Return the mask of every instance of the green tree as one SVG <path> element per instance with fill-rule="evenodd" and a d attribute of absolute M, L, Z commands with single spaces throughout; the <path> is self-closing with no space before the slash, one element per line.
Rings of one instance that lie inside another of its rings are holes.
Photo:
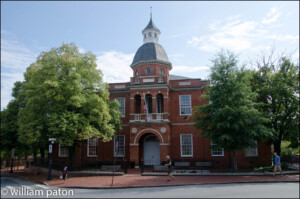
<path fill-rule="evenodd" d="M 299 76 L 299 64 L 294 63 L 283 54 L 274 57 L 274 51 L 272 50 L 269 56 L 262 55 L 255 64 L 259 71 L 254 72 L 252 84 L 254 90 L 259 94 L 258 101 L 264 104 L 263 108 L 261 110 L 270 120 L 268 127 L 272 129 L 272 137 L 271 141 L 274 145 L 274 149 L 279 155 L 281 152 L 281 145 L 282 141 L 290 141 L 290 147 L 297 148 L 299 145 Z"/>
<path fill-rule="evenodd" d="M 25 98 L 24 97 L 21 93 L 22 82 L 16 82 L 15 81 L 14 86 L 12 93 L 13 99 L 8 103 L 7 108 L 2 111 L 1 112 L 1 148 L 2 154 L 6 154 L 4 158 L 9 158 L 11 153 L 12 149 L 15 149 L 15 155 L 19 157 L 25 156 L 29 154 L 28 147 L 22 143 L 21 144 L 18 140 L 18 133 L 19 127 L 17 122 L 18 120 L 18 115 L 20 108 L 24 107 L 25 102 Z"/>
<path fill-rule="evenodd" d="M 212 61 L 213 65 L 211 68 L 210 83 L 206 88 L 206 94 L 202 97 L 211 102 L 208 104 L 195 107 L 193 113 L 192 117 L 196 120 L 195 127 L 202 130 L 200 133 L 217 144 L 216 148 L 223 148 L 233 153 L 233 162 L 234 170 L 237 170 L 236 151 L 242 150 L 247 147 L 254 147 L 255 143 L 252 140 L 262 140 L 268 136 L 268 129 L 263 125 L 268 120 L 256 109 L 259 105 L 253 101 L 256 97 L 255 93 L 251 91 L 250 80 L 252 74 L 248 71 L 237 67 L 238 62 L 236 57 L 233 53 L 221 51 Z"/>
<path fill-rule="evenodd" d="M 105 141 L 111 140 L 115 132 L 121 129 L 120 113 L 118 109 L 118 103 L 115 101 L 110 102 L 109 99 L 108 85 L 102 81 L 102 72 L 96 68 L 96 56 L 90 52 L 84 53 L 80 53 L 75 44 L 64 44 L 60 47 L 51 49 L 49 52 L 42 52 L 35 63 L 31 64 L 27 69 L 23 89 L 27 98 L 27 102 L 25 108 L 20 110 L 19 118 L 20 132 L 19 140 L 27 144 L 36 145 L 46 145 L 49 137 L 55 137 L 60 144 L 69 147 L 69 156 L 70 160 L 74 160 L 74 148 L 78 141 L 93 137 L 100 138 Z M 71 161 L 71 169 L 72 169 L 74 161 Z"/>

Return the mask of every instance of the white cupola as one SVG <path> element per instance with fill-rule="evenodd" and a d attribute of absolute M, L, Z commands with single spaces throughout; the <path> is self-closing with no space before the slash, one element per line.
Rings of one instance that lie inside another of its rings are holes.
<path fill-rule="evenodd" d="M 153 42 L 155 43 L 159 43 L 159 39 L 160 31 L 155 25 L 152 20 L 152 12 L 150 15 L 150 20 L 148 24 L 144 30 L 142 31 L 144 44 L 147 43 Z"/>

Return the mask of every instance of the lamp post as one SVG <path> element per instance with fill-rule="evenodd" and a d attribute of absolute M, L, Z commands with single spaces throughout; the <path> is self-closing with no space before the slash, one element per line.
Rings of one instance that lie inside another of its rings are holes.
<path fill-rule="evenodd" d="M 49 138 L 49 143 L 50 141 L 48 154 L 49 160 L 49 171 L 47 180 L 52 180 L 52 172 L 51 174 L 52 168 L 52 146 L 56 140 L 56 138 Z"/>

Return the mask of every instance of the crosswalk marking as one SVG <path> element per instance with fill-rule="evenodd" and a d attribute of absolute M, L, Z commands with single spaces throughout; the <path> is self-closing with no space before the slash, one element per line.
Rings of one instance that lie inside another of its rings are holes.
<path fill-rule="evenodd" d="M 50 188 L 44 185 L 39 184 L 35 184 L 35 186 L 45 189 L 49 189 Z"/>
<path fill-rule="evenodd" d="M 14 190 L 17 189 L 11 186 L 6 186 L 7 188 L 11 190 Z"/>
<path fill-rule="evenodd" d="M 21 185 L 23 187 L 27 189 L 35 189 L 31 187 L 30 186 L 22 185 Z"/>

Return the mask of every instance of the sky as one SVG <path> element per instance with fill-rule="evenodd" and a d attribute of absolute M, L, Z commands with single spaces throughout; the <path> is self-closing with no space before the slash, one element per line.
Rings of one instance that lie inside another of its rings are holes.
<path fill-rule="evenodd" d="M 164 48 L 173 67 L 170 74 L 205 79 L 209 79 L 211 61 L 220 49 L 227 49 L 238 55 L 240 65 L 249 65 L 250 61 L 258 58 L 262 52 L 269 52 L 272 47 L 279 53 L 284 52 L 291 54 L 293 61 L 299 63 L 299 1 L 191 1 L 187 2 L 179 1 L 111 1 L 91 1 L 87 2 L 81 1 L 16 1 L 10 2 L 1 0 L 1 111 L 5 108 L 12 98 L 11 94 L 14 82 L 24 80 L 23 74 L 31 63 L 35 62 L 38 55 L 43 51 L 48 51 L 54 47 L 59 47 L 64 43 L 74 42 L 82 52 L 92 51 L 97 57 L 97 67 L 103 71 L 104 81 L 109 83 L 118 82 L 128 82 L 133 74 L 130 65 L 137 50 L 143 43 L 143 37 L 141 32 L 147 25 L 150 19 L 150 8 L 152 5 L 152 20 L 161 31 L 160 43 Z"/>

